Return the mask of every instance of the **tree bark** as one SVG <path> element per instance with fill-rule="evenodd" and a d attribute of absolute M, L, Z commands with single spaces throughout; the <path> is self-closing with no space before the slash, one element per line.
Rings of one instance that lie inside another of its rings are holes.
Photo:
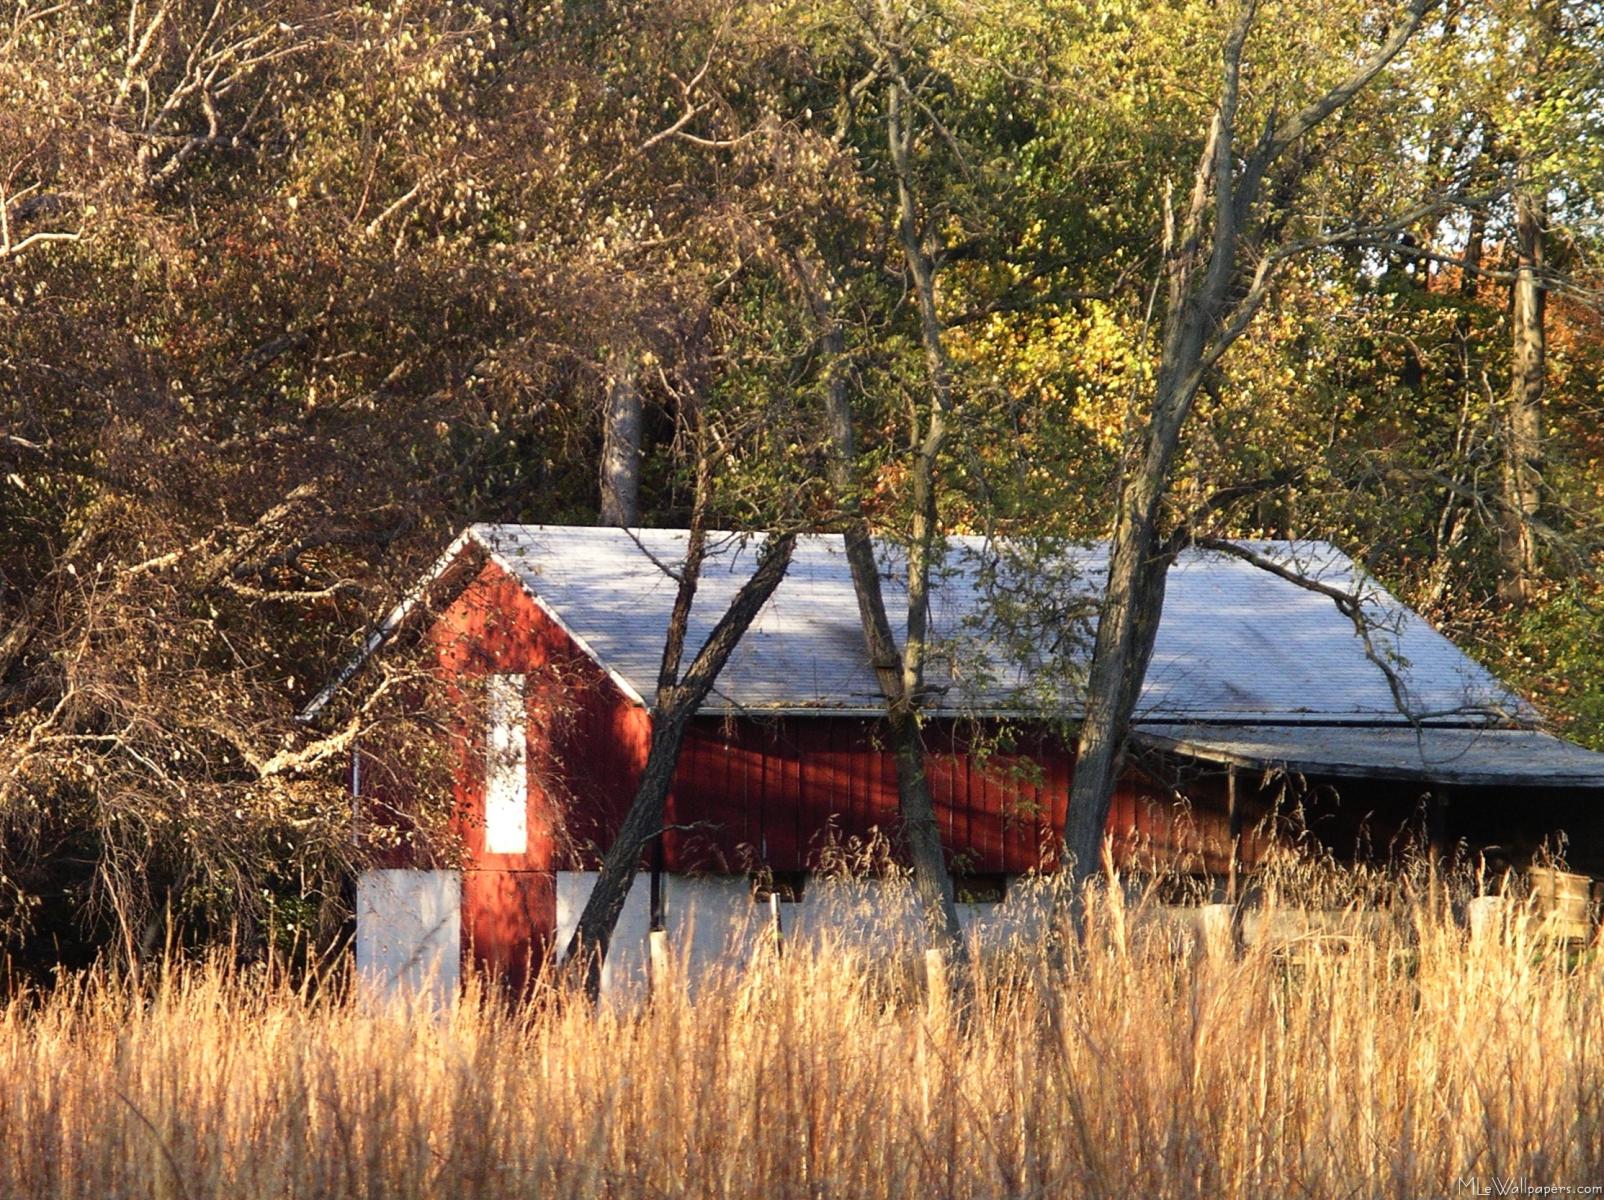
<path fill-rule="evenodd" d="M 1278 253 L 1272 244 L 1286 223 L 1284 217 L 1270 224 L 1256 210 L 1265 179 L 1291 148 L 1360 93 L 1401 50 L 1434 5 L 1434 0 L 1413 0 L 1403 21 L 1346 79 L 1279 125 L 1270 124 L 1247 152 L 1238 155 L 1234 142 L 1243 49 L 1256 14 L 1255 0 L 1243 0 L 1223 48 L 1220 98 L 1199 160 L 1187 213 L 1179 228 L 1167 220 L 1163 266 L 1167 298 L 1159 366 L 1150 413 L 1132 461 L 1122 478 L 1065 827 L 1064 852 L 1077 885 L 1098 871 L 1111 800 L 1131 722 L 1153 650 L 1163 606 L 1167 569 L 1185 541 L 1161 536 L 1160 521 L 1183 431 L 1201 384 L 1229 346 L 1245 331 L 1263 300 Z M 1277 185 L 1285 191 L 1303 167 L 1296 158 L 1284 168 Z"/>
<path fill-rule="evenodd" d="M 909 634 L 900 650 L 887 613 L 873 541 L 859 501 L 853 469 L 855 446 L 844 333 L 814 267 L 800 254 L 795 257 L 796 275 L 821 331 L 820 340 L 826 363 L 826 415 L 832 450 L 828 467 L 831 483 L 844 516 L 844 542 L 866 646 L 886 708 L 886 725 L 896 764 L 903 840 L 913 872 L 914 887 L 927 927 L 942 940 L 944 952 L 952 965 L 965 966 L 967 957 L 926 771 L 919 715 L 928 625 L 930 555 L 936 531 L 934 470 L 945 429 L 941 424 L 926 429 L 913 467 L 916 515 L 908 558 Z M 899 182 L 899 233 L 913 238 L 919 265 L 916 279 L 933 386 L 940 388 L 940 406 L 950 398 L 950 372 L 940 347 L 930 266 L 918 244 L 910 191 Z M 907 164 L 900 120 L 891 127 L 895 158 Z M 931 355 L 928 335 L 934 327 L 936 354 Z"/>
<path fill-rule="evenodd" d="M 1514 194 L 1516 245 L 1515 277 L 1511 299 L 1511 377 L 1505 425 L 1502 510 L 1499 545 L 1503 568 L 1498 594 L 1505 602 L 1519 607 L 1530 599 L 1536 572 L 1536 549 L 1532 529 L 1541 501 L 1542 445 L 1542 407 L 1546 381 L 1546 347 L 1543 226 L 1546 209 L 1541 194 L 1533 188 L 1519 188 Z"/>
<path fill-rule="evenodd" d="M 1168 569 L 1177 549 L 1160 539 L 1159 521 L 1182 426 L 1198 389 L 1175 377 L 1187 362 L 1195 366 L 1201 355 L 1201 332 L 1196 319 L 1178 322 L 1172 363 L 1177 370 L 1161 371 L 1143 462 L 1126 477 L 1109 554 L 1104 596 L 1095 640 L 1064 833 L 1065 855 L 1076 883 L 1089 879 L 1099 868 L 1112 790 L 1122 765 L 1127 734 L 1154 647 L 1165 594 Z"/>
<path fill-rule="evenodd" d="M 902 650 L 900 686 L 888 701 L 888 718 L 896 753 L 902 822 L 917 893 L 929 924 L 944 937 L 949 959 L 965 958 L 962 929 L 956 911 L 953 885 L 946 865 L 924 760 L 920 715 L 924 691 L 929 631 L 931 566 L 940 532 L 936 490 L 937 462 L 946 442 L 948 414 L 952 406 L 952 370 L 945 350 L 935 298 L 934 265 L 925 247 L 912 187 L 910 157 L 912 134 L 905 111 L 906 83 L 898 76 L 889 82 L 887 100 L 887 143 L 896 178 L 899 240 L 914 288 L 931 395 L 929 412 L 910 473 L 912 519 L 907 547 L 907 621 Z"/>
<path fill-rule="evenodd" d="M 822 329 L 821 342 L 830 365 L 826 388 L 826 409 L 833 450 L 829 465 L 831 482 L 845 515 L 844 542 L 866 646 L 886 707 L 886 721 L 896 765 L 903 837 L 913 872 L 914 886 L 927 926 L 942 937 L 949 962 L 963 965 L 967 957 L 955 905 L 955 892 L 945 860 L 925 766 L 917 696 L 906 684 L 910 676 L 922 685 L 923 643 L 911 659 L 906 646 L 899 652 L 887 613 L 873 541 L 858 500 L 852 468 L 855 442 L 847 377 L 843 369 L 846 343 L 841 328 L 805 262 L 799 261 L 799 271 Z"/>
<path fill-rule="evenodd" d="M 661 835 L 666 802 L 687 725 L 700 707 L 737 644 L 787 572 L 795 546 L 795 533 L 770 534 L 759 552 L 757 567 L 715 626 L 683 677 L 678 670 L 705 548 L 705 528 L 698 522 L 691 534 L 668 633 L 652 720 L 652 732 L 647 761 L 635 796 L 618 833 L 606 853 L 598 878 L 566 950 L 570 969 L 580 973 L 586 994 L 593 1000 L 599 997 L 602 967 L 618 919 L 638 870 L 642 854 L 653 838 Z"/>
<path fill-rule="evenodd" d="M 1160 544 L 1159 521 L 1183 427 L 1200 386 L 1207 331 L 1218 322 L 1233 275 L 1237 230 L 1232 143 L 1242 47 L 1252 20 L 1252 6 L 1246 5 L 1226 42 L 1221 100 L 1200 156 L 1184 227 L 1167 230 L 1165 268 L 1167 292 L 1161 359 L 1152 405 L 1137 461 L 1123 474 L 1095 642 L 1064 832 L 1065 858 L 1077 884 L 1098 870 L 1114 783 L 1121 767 L 1130 720 L 1139 697 L 1162 608 L 1167 569 L 1173 553 Z M 1204 224 L 1213 207 L 1213 246 L 1204 272 Z"/>
<path fill-rule="evenodd" d="M 1468 300 L 1474 298 L 1480 285 L 1480 275 L 1486 228 L 1485 216 L 1479 208 L 1470 212 L 1465 249 L 1462 256 L 1463 263 L 1459 283 L 1459 294 Z"/>
<path fill-rule="evenodd" d="M 610 526 L 633 527 L 639 525 L 639 502 L 643 408 L 632 356 L 621 350 L 615 350 L 609 356 L 606 369 L 602 448 L 599 471 L 601 524 Z"/>

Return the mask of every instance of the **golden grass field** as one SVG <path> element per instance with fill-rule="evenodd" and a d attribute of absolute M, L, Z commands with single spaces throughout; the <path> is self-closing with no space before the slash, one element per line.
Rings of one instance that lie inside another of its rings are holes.
<path fill-rule="evenodd" d="M 1523 930 L 1474 940 L 1422 901 L 1389 911 L 1363 939 L 1267 938 L 1238 955 L 1187 954 L 1155 931 L 1137 902 L 1097 903 L 1072 954 L 1029 945 L 985 958 L 973 1014 L 963 1027 L 928 1010 L 914 970 L 899 975 L 842 947 L 763 960 L 695 992 L 666 988 L 642 1010 L 592 1009 L 551 992 L 515 1011 L 470 995 L 447 1012 L 371 1010 L 342 987 L 292 985 L 268 970 L 203 963 L 148 973 L 142 989 L 99 975 L 11 999 L 0 1015 L 0 1197 L 770 1197 L 1436 1197 L 1517 1181 L 1581 1193 L 1604 1182 L 1604 973 L 1589 953 L 1557 952 Z"/>

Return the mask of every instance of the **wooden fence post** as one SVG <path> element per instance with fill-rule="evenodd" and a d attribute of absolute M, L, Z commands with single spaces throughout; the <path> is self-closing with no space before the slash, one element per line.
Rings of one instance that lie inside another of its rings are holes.
<path fill-rule="evenodd" d="M 672 956 L 667 931 L 662 929 L 650 930 L 648 937 L 649 951 L 649 983 L 651 992 L 654 996 L 669 985 L 673 969 Z"/>
<path fill-rule="evenodd" d="M 1212 960 L 1234 957 L 1240 948 L 1240 928 L 1238 906 L 1232 902 L 1201 905 L 1199 917 L 1201 942 L 1205 956 Z"/>
<path fill-rule="evenodd" d="M 950 1004 L 945 955 L 941 949 L 926 949 L 924 957 L 927 991 L 927 1023 L 933 1027 L 946 1024 L 950 1009 Z"/>
<path fill-rule="evenodd" d="M 1506 925 L 1507 898 L 1502 896 L 1485 895 L 1472 898 L 1466 903 L 1466 921 L 1470 938 L 1473 944 L 1480 944 L 1499 938 Z"/>

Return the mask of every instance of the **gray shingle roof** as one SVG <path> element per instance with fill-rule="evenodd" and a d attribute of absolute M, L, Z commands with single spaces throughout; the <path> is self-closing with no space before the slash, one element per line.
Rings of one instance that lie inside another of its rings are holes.
<path fill-rule="evenodd" d="M 1326 543 L 1243 543 L 1299 573 L 1362 594 L 1376 653 L 1393 664 L 1406 696 L 1408 715 L 1400 711 L 1386 678 L 1332 600 L 1234 557 L 1195 549 L 1184 554 L 1171 571 L 1161 628 L 1138 712 L 1145 721 L 1294 723 L 1371 722 L 1406 724 L 1410 718 L 1460 723 L 1498 713 L 1532 722 L 1532 709 Z M 1088 656 L 1084 614 L 1099 586 L 1107 557 L 1101 546 L 1063 548 L 1049 570 L 1022 570 L 980 539 L 952 539 L 934 594 L 933 631 L 943 642 L 929 679 L 942 692 L 933 707 L 952 711 L 1019 711 L 1047 703 L 1072 715 L 1078 704 L 1077 676 Z M 683 555 L 684 531 L 476 524 L 464 534 L 515 576 L 631 691 L 650 699 L 676 585 L 669 573 Z M 864 652 L 855 595 L 839 535 L 801 538 L 791 570 L 724 670 L 707 710 L 876 711 L 879 698 Z M 704 638 L 754 565 L 758 538 L 719 533 L 706 562 L 691 622 L 690 650 Z M 884 585 L 893 628 L 900 629 L 906 611 L 903 580 L 895 551 L 884 550 Z M 1006 615 L 1029 592 L 1064 618 L 1028 628 Z"/>

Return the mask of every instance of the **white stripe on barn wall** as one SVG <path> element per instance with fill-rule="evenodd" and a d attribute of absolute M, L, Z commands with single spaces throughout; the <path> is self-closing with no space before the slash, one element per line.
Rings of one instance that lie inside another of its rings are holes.
<path fill-rule="evenodd" d="M 527 717 L 525 701 L 525 674 L 495 674 L 487 678 L 487 719 L 485 789 L 485 852 L 500 854 L 524 854 L 527 849 Z"/>

